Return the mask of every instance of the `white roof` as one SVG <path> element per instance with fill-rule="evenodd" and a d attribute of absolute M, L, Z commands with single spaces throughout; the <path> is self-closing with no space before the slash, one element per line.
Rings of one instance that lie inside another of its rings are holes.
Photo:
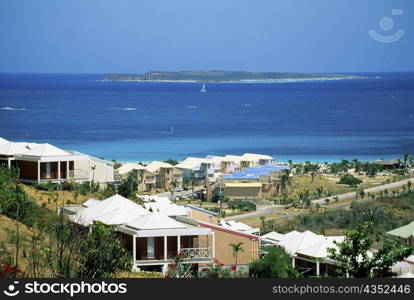
<path fill-rule="evenodd" d="M 167 204 L 171 203 L 170 199 L 167 197 L 162 196 L 148 195 L 138 195 L 138 197 L 143 198 L 145 202 L 146 201 L 150 202 L 150 201 L 158 203 L 162 203 Z"/>
<path fill-rule="evenodd" d="M 177 168 L 190 169 L 195 169 L 199 168 L 201 164 L 211 164 L 215 163 L 209 160 L 209 159 L 194 157 L 189 157 L 180 163 L 176 165 Z"/>
<path fill-rule="evenodd" d="M 11 142 L 1 137 L 0 138 L 0 146 L 4 145 L 5 144 L 9 143 Z"/>
<path fill-rule="evenodd" d="M 133 170 L 141 170 L 145 169 L 145 167 L 139 164 L 135 163 L 131 163 L 127 162 L 128 163 L 124 163 L 121 167 L 120 166 L 117 170 L 118 173 L 122 175 L 131 172 Z"/>
<path fill-rule="evenodd" d="M 185 207 L 174 204 L 169 203 L 149 202 L 145 203 L 144 202 L 144 206 L 147 210 L 151 210 L 153 212 L 159 212 L 167 216 L 188 216 L 187 211 Z"/>
<path fill-rule="evenodd" d="M 241 156 L 231 155 L 226 155 L 224 158 L 228 161 L 236 163 L 240 163 L 242 159 L 242 157 Z"/>
<path fill-rule="evenodd" d="M 261 239 L 267 239 L 272 240 L 278 242 L 279 242 L 285 238 L 285 234 L 283 234 L 272 231 L 273 232 L 270 232 L 261 236 Z"/>
<path fill-rule="evenodd" d="M 325 241 L 325 237 L 321 235 L 318 235 L 314 233 L 309 231 L 306 231 L 299 234 L 296 234 L 291 237 L 282 240 L 279 244 L 280 246 L 284 247 L 287 252 L 291 254 L 297 253 L 298 251 L 309 248 L 324 241 Z"/>
<path fill-rule="evenodd" d="M 163 162 L 159 161 L 154 161 L 145 167 L 145 169 L 151 172 L 155 172 L 159 170 L 161 168 L 174 168 L 174 166 L 168 163 Z"/>
<path fill-rule="evenodd" d="M 253 233 L 260 232 L 260 229 L 258 228 L 254 228 L 246 224 L 241 222 L 221 220 L 220 222 L 220 226 L 224 228 L 229 229 L 240 232 Z"/>
<path fill-rule="evenodd" d="M 166 205 L 159 205 L 158 207 L 158 211 L 163 214 L 169 216 L 188 216 L 187 211 L 185 207 L 174 204 L 170 204 Z"/>
<path fill-rule="evenodd" d="M 261 236 L 264 238 L 276 241 L 278 245 L 284 247 L 287 252 L 291 254 L 300 254 L 316 258 L 328 258 L 329 254 L 327 250 L 331 248 L 337 249 L 336 241 L 338 243 L 344 241 L 344 236 L 325 236 L 316 234 L 310 231 L 301 232 L 293 231 L 286 234 L 281 234 L 274 232 Z M 277 238 L 281 238 L 278 241 Z"/>
<path fill-rule="evenodd" d="M 9 156 L 21 154 L 24 154 L 28 152 L 32 149 L 36 147 L 37 144 L 32 143 L 18 142 L 10 142 L 4 144 L 0 146 L 0 155 L 5 155 Z"/>
<path fill-rule="evenodd" d="M 167 229 L 188 228 L 183 224 L 176 221 L 161 213 L 157 212 L 153 212 L 141 217 L 126 223 L 127 226 L 142 230 L 161 229 Z"/>
<path fill-rule="evenodd" d="M 285 238 L 289 238 L 293 236 L 301 233 L 301 232 L 294 230 L 290 232 L 289 232 L 285 234 L 284 233 Z"/>
<path fill-rule="evenodd" d="M 95 199 L 91 198 L 87 200 L 83 203 L 82 204 L 83 207 L 89 207 L 98 203 L 102 201 L 98 200 Z"/>
<path fill-rule="evenodd" d="M 45 144 L 39 144 L 31 150 L 24 153 L 22 153 L 26 156 L 35 156 L 39 157 L 52 156 L 69 156 L 72 154 L 68 152 L 54 146 L 47 143 L 43 143 Z"/>
<path fill-rule="evenodd" d="M 318 258 L 326 258 L 330 255 L 329 254 L 327 250 L 329 248 L 333 248 L 337 249 L 337 245 L 334 242 L 326 240 L 322 240 L 321 242 L 307 248 L 303 249 L 297 251 L 297 253 L 308 256 Z"/>
<path fill-rule="evenodd" d="M 242 161 L 250 161 L 267 160 L 273 160 L 274 158 L 270 156 L 266 155 L 258 154 L 248 153 L 246 153 L 241 156 Z"/>
<path fill-rule="evenodd" d="M 207 155 L 204 159 L 208 160 L 215 164 L 220 164 L 224 161 L 228 161 L 228 159 L 225 159 L 227 158 L 221 156 Z"/>
<path fill-rule="evenodd" d="M 137 218 L 137 217 L 149 214 L 149 212 L 141 206 L 117 194 L 97 203 L 82 210 L 78 213 L 69 217 L 72 221 L 82 225 L 87 226 L 91 224 L 95 221 L 99 221 L 105 224 L 110 225 L 117 225 L 126 223 Z"/>

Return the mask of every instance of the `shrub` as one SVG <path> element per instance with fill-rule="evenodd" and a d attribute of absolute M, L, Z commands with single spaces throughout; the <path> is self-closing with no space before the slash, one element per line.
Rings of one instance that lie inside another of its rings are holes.
<path fill-rule="evenodd" d="M 263 249 L 268 252 L 263 259 L 250 263 L 249 268 L 249 273 L 250 277 L 259 278 L 291 278 L 298 277 L 298 274 L 292 265 L 290 256 L 286 252 L 283 248 L 279 247 L 267 247 Z"/>
<path fill-rule="evenodd" d="M 345 184 L 349 185 L 353 187 L 355 187 L 363 182 L 362 180 L 357 178 L 350 174 L 344 174 L 337 183 L 338 184 Z"/>
<path fill-rule="evenodd" d="M 30 226 L 33 222 L 34 217 L 40 212 L 39 208 L 35 203 L 25 192 L 20 186 L 16 184 L 17 174 L 15 170 L 2 167 L 0 169 L 0 213 L 5 215 L 11 218 L 18 220 L 23 223 Z"/>
<path fill-rule="evenodd" d="M 129 268 L 130 266 L 131 260 L 127 253 L 126 249 L 122 245 L 118 235 L 115 230 L 115 226 L 107 226 L 102 223 L 95 222 L 91 231 L 81 245 L 80 252 L 82 254 L 80 257 L 80 268 L 79 277 L 84 278 L 109 278 L 114 277 L 119 270 Z"/>
<path fill-rule="evenodd" d="M 232 200 L 228 202 L 228 207 L 232 209 L 238 209 L 241 211 L 252 211 L 256 210 L 256 204 L 246 200 Z"/>
<path fill-rule="evenodd" d="M 51 182 L 40 182 L 35 185 L 35 187 L 37 190 L 48 191 L 55 191 L 59 189 L 59 185 Z"/>

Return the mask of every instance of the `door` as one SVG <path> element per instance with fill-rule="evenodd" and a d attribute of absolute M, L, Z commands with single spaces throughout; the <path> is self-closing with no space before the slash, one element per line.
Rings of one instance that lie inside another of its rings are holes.
<path fill-rule="evenodd" d="M 47 179 L 51 178 L 51 164 L 50 162 L 46 162 L 46 177 Z"/>
<path fill-rule="evenodd" d="M 150 258 L 154 258 L 154 238 L 152 237 L 148 237 L 147 240 L 147 257 Z"/>

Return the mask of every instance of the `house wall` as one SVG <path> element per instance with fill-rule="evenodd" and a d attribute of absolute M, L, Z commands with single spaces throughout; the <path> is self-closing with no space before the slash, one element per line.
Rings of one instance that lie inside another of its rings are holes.
<path fill-rule="evenodd" d="M 238 265 L 246 265 L 251 262 L 259 259 L 259 239 L 254 238 L 250 238 L 246 235 L 236 233 L 233 231 L 222 229 L 218 229 L 215 227 L 210 228 L 214 231 L 215 237 L 215 258 L 221 263 L 225 265 L 234 265 L 235 261 L 232 250 L 230 244 L 242 242 L 243 252 L 239 252 L 237 261 Z M 200 243 L 206 241 L 206 236 L 199 236 Z M 209 247 L 212 247 L 212 238 L 208 242 Z"/>
<path fill-rule="evenodd" d="M 192 209 L 191 208 L 189 212 L 190 216 L 189 217 L 199 221 L 218 225 L 218 217 L 198 210 Z"/>
<path fill-rule="evenodd" d="M 192 176 L 192 170 L 190 169 L 177 168 L 182 172 L 183 172 L 182 174 L 183 178 L 190 179 Z"/>
<path fill-rule="evenodd" d="M 113 182 L 114 180 L 114 169 L 113 165 L 103 162 L 91 159 L 91 168 L 95 167 L 95 170 L 91 169 L 91 179 L 98 183 L 104 183 Z M 87 160 L 82 160 L 80 161 L 76 161 L 75 164 L 75 169 L 89 170 L 89 161 Z"/>
<path fill-rule="evenodd" d="M 261 198 L 261 187 L 229 187 L 225 186 L 223 189 L 224 195 L 226 197 L 231 198 L 229 199 L 242 198 Z"/>

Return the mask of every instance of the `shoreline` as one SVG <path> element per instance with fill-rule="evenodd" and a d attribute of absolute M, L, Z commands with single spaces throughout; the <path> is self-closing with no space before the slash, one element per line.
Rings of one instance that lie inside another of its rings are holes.
<path fill-rule="evenodd" d="M 295 157 L 287 158 L 283 155 L 284 156 L 274 156 L 269 154 L 261 153 L 257 153 L 271 156 L 275 158 L 275 163 L 286 164 L 290 160 L 292 160 L 292 163 L 304 163 L 308 161 L 312 163 L 324 164 L 325 162 L 330 163 L 338 163 L 342 160 L 346 160 L 350 161 L 355 158 L 360 162 L 371 162 L 375 160 L 384 159 L 386 162 L 395 158 L 399 158 L 402 160 L 401 155 L 395 155 L 377 156 L 379 157 L 373 156 L 361 157 L 355 156 L 351 157 L 333 158 L 326 159 L 312 158 L 299 158 L 295 159 Z M 147 160 L 149 159 L 141 160 L 133 160 L 129 159 L 123 160 L 125 159 L 116 160 L 116 162 L 121 163 L 139 163 L 148 164 L 154 161 L 164 161 L 170 159 L 180 161 L 184 160 L 186 157 L 182 158 L 169 157 L 164 159 L 157 159 Z M 189 157 L 197 157 L 201 158 L 207 155 L 190 156 L 186 156 Z M 216 155 L 219 156 L 225 156 L 223 155 Z"/>
<path fill-rule="evenodd" d="M 162 79 L 154 80 L 140 79 L 105 79 L 95 80 L 98 82 L 136 82 L 143 83 L 141 82 L 154 83 L 281 83 L 302 82 L 321 81 L 340 80 L 363 79 L 369 78 L 368 77 L 353 75 L 348 76 L 326 77 L 319 77 L 297 78 L 290 78 L 268 79 L 253 79 L 231 80 L 184 80 Z"/>

